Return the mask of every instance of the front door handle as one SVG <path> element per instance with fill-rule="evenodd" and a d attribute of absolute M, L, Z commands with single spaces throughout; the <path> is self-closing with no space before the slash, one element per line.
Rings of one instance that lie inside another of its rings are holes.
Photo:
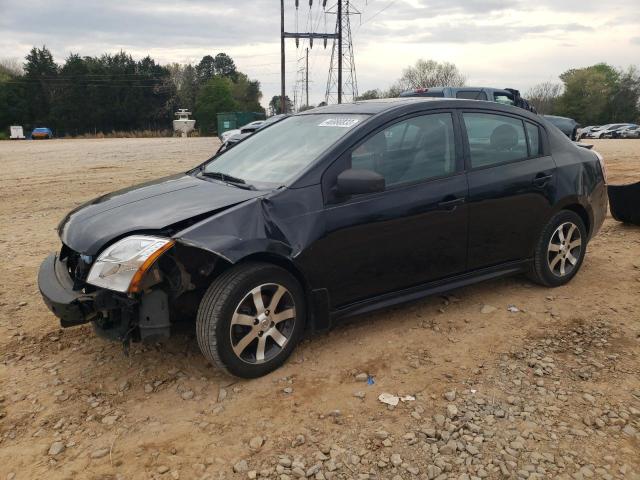
<path fill-rule="evenodd" d="M 545 186 L 550 182 L 553 177 L 553 174 L 550 174 L 540 173 L 538 174 L 537 174 L 533 181 L 533 184 L 537 187 L 541 188 Z"/>
<path fill-rule="evenodd" d="M 438 203 L 438 207 L 441 209 L 448 210 L 454 210 L 458 207 L 457 206 L 461 205 L 465 203 L 465 198 L 463 197 L 457 197 L 459 198 L 455 198 L 444 200 L 443 201 Z"/>

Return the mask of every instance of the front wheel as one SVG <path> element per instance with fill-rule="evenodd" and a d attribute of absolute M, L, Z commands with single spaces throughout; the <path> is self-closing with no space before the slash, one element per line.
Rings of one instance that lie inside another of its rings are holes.
<path fill-rule="evenodd" d="M 199 307 L 196 322 L 198 343 L 203 354 L 211 362 L 231 374 L 245 378 L 255 378 L 266 374 L 276 369 L 286 360 L 302 337 L 306 318 L 304 294 L 297 280 L 287 271 L 274 265 L 263 263 L 246 263 L 233 267 L 213 281 L 203 297 Z"/>
<path fill-rule="evenodd" d="M 573 211 L 563 210 L 552 217 L 543 230 L 535 249 L 534 256 L 534 265 L 530 276 L 536 282 L 549 287 L 556 287 L 568 283 L 578 272 L 582 264 L 586 252 L 587 240 L 586 228 L 580 216 Z"/>

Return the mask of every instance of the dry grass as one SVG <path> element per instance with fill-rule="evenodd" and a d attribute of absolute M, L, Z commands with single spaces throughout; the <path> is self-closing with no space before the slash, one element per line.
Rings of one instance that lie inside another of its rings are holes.
<path fill-rule="evenodd" d="M 65 137 L 66 138 L 100 139 L 109 138 L 147 138 L 170 137 L 174 136 L 174 132 L 168 129 L 154 130 L 150 130 L 119 131 L 87 133 L 81 135 Z"/>

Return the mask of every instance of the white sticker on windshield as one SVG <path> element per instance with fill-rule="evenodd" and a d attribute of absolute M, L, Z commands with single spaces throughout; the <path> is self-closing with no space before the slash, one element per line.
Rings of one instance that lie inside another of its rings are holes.
<path fill-rule="evenodd" d="M 359 119 L 349 118 L 342 118 L 339 117 L 335 118 L 331 118 L 326 120 L 322 122 L 317 126 L 321 127 L 330 127 L 349 128 L 358 123 Z"/>

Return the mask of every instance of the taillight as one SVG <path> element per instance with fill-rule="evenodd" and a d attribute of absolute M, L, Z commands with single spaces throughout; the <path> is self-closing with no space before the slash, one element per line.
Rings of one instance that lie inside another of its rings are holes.
<path fill-rule="evenodd" d="M 602 155 L 597 152 L 598 151 L 593 150 L 593 152 L 596 156 L 599 162 L 603 175 L 605 183 L 607 183 L 607 172 L 606 165 L 602 156 Z"/>

